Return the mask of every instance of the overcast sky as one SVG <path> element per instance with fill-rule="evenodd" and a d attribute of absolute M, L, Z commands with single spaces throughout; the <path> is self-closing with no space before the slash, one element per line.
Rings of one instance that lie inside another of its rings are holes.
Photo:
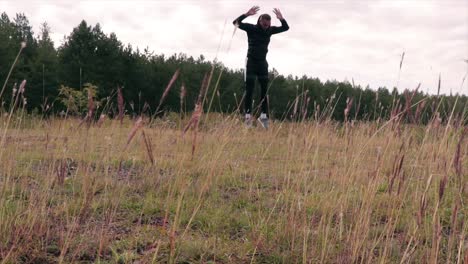
<path fill-rule="evenodd" d="M 211 61 L 217 55 L 219 60 L 230 68 L 244 68 L 247 47 L 247 35 L 239 29 L 233 35 L 234 27 L 231 22 L 239 15 L 246 12 L 253 4 L 261 7 L 260 13 L 272 14 L 272 25 L 281 25 L 272 12 L 273 7 L 279 8 L 290 26 L 290 30 L 272 37 L 267 58 L 271 68 L 276 68 L 281 74 L 316 77 L 324 81 L 331 79 L 341 81 L 354 79 L 355 83 L 375 89 L 381 86 L 415 89 L 420 82 L 423 91 L 436 94 L 439 72 L 442 77 L 441 93 L 460 92 L 468 95 L 468 79 L 462 84 L 462 80 L 468 72 L 468 24 L 468 0 L 350 0 L 344 1 L 322 0 L 257 1 L 219 0 L 107 1 L 0 1 L 0 12 L 5 12 L 12 18 L 18 12 L 24 12 L 33 26 L 34 32 L 38 33 L 40 24 L 45 21 L 50 25 L 55 46 L 61 45 L 65 36 L 84 19 L 92 25 L 100 23 L 105 34 L 114 32 L 124 44 L 129 43 L 142 49 L 146 47 L 158 54 L 184 53 L 197 57 L 202 54 Z M 399 78 L 399 64 L 403 51 L 405 55 L 401 74 Z M 259 15 L 247 18 L 245 22 L 255 23 Z"/>

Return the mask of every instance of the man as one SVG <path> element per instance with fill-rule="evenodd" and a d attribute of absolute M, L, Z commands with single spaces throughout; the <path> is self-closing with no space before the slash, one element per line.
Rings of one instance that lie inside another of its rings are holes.
<path fill-rule="evenodd" d="M 256 25 L 241 22 L 247 17 L 254 15 L 261 9 L 257 6 L 253 6 L 250 10 L 233 21 L 233 24 L 237 26 L 242 30 L 246 31 L 248 38 L 248 49 L 245 76 L 245 84 L 246 88 L 245 99 L 245 122 L 248 127 L 252 127 L 252 96 L 256 78 L 258 78 L 261 88 L 261 97 L 260 99 L 262 112 L 258 120 L 262 126 L 266 129 L 268 128 L 268 102 L 266 97 L 268 82 L 268 64 L 266 58 L 270 37 L 274 34 L 280 33 L 288 30 L 289 27 L 286 21 L 283 17 L 279 9 L 275 8 L 273 11 L 276 16 L 281 22 L 281 27 L 271 26 L 271 17 L 267 14 L 262 14 L 259 18 Z"/>

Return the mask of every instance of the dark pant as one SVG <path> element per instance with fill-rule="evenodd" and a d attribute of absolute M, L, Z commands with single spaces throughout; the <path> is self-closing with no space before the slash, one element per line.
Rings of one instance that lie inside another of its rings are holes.
<path fill-rule="evenodd" d="M 253 92 L 255 85 L 255 80 L 258 78 L 261 88 L 261 95 L 260 100 L 262 109 L 262 113 L 268 114 L 268 102 L 266 97 L 268 85 L 268 64 L 266 60 L 262 60 L 260 61 L 248 58 L 246 63 L 245 80 L 246 89 L 245 100 L 245 113 L 249 115 L 252 111 L 252 98 Z"/>

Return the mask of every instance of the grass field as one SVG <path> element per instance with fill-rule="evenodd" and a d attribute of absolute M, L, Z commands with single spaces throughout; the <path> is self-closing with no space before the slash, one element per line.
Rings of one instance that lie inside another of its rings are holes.
<path fill-rule="evenodd" d="M 162 118 L 150 125 L 134 126 L 135 120 L 126 119 L 122 125 L 116 120 L 105 120 L 102 125 L 79 126 L 80 120 L 53 118 L 48 120 L 4 114 L 0 119 L 0 263 L 307 263 L 468 263 L 468 189 L 467 128 L 456 124 L 400 125 L 396 128 L 392 122 L 342 124 L 331 122 L 273 122 L 268 132 L 258 128 L 246 129 L 238 117 L 210 114 L 208 122 L 203 116 L 194 144 L 194 133 L 191 129 L 183 136 L 182 131 L 188 119 Z"/>

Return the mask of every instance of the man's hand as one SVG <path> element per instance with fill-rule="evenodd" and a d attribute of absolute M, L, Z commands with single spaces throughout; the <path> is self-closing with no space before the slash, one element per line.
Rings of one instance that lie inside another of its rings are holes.
<path fill-rule="evenodd" d="M 247 16 L 255 15 L 260 9 L 259 6 L 252 6 L 254 7 L 250 8 L 248 12 L 244 14 Z"/>
<path fill-rule="evenodd" d="M 278 8 L 274 8 L 273 11 L 273 12 L 279 20 L 283 20 L 284 18 L 283 16 Z"/>

